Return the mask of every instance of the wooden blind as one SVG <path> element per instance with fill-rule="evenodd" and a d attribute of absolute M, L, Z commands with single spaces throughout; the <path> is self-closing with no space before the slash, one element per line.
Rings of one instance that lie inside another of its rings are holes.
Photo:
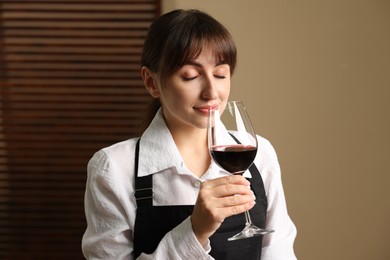
<path fill-rule="evenodd" d="M 144 89 L 139 73 L 140 54 L 147 28 L 160 13 L 160 2 L 151 0 L 85 0 L 81 1 L 69 0 L 38 1 L 34 0 L 0 0 L 0 197 L 0 259 L 82 259 L 81 238 L 86 227 L 83 204 L 87 162 L 98 149 L 113 143 L 136 135 L 138 123 L 150 98 Z"/>

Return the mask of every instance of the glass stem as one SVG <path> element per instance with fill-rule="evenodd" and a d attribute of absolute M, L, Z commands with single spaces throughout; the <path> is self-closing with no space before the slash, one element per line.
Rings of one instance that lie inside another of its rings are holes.
<path fill-rule="evenodd" d="M 248 225 L 252 224 L 251 218 L 249 212 L 250 211 L 245 211 L 245 213 L 246 225 Z"/>

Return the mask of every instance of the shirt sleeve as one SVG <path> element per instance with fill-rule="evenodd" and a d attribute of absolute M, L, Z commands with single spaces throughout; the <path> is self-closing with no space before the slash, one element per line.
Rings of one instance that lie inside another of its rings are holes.
<path fill-rule="evenodd" d="M 263 148 L 262 161 L 263 166 L 261 171 L 267 196 L 268 203 L 266 227 L 268 229 L 274 229 L 276 232 L 269 234 L 263 236 L 262 260 L 293 260 L 297 259 L 295 255 L 293 247 L 297 232 L 294 224 L 288 214 L 286 202 L 282 183 L 280 167 L 278 161 L 277 156 L 273 147 L 268 141 L 262 140 L 261 144 Z"/>
<path fill-rule="evenodd" d="M 93 156 L 88 165 L 88 174 L 84 202 L 85 212 L 87 224 L 87 228 L 82 239 L 82 250 L 86 259 L 133 259 L 133 230 L 131 218 L 135 218 L 135 213 L 136 209 L 134 205 L 130 206 L 129 201 L 129 196 L 130 192 L 126 189 L 124 184 L 113 176 L 114 172 L 112 164 L 104 151 L 100 151 Z M 204 247 L 201 246 L 193 232 L 190 217 L 165 235 L 161 241 L 153 254 L 141 254 L 137 259 L 141 260 L 146 259 L 170 259 L 174 260 L 185 259 L 214 259 L 208 254 L 211 249 L 209 243 Z"/>
<path fill-rule="evenodd" d="M 87 224 L 87 228 L 82 239 L 82 250 L 86 259 L 122 259 L 129 258 L 132 252 L 133 245 L 131 237 L 131 232 L 129 223 L 117 193 L 115 189 L 117 184 L 113 182 L 110 172 L 110 162 L 104 151 L 100 151 L 93 156 L 88 165 L 88 174 L 84 202 L 85 212 Z"/>

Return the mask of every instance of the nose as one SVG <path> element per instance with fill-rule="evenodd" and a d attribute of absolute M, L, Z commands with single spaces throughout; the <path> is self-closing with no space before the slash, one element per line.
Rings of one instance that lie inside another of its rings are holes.
<path fill-rule="evenodd" d="M 202 94 L 202 98 L 206 100 L 213 100 L 218 98 L 218 96 L 217 83 L 211 78 L 207 78 L 204 83 L 203 86 Z"/>

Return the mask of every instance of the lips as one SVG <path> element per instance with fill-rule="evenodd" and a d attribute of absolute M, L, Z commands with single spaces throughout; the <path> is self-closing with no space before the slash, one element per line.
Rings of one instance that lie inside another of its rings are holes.
<path fill-rule="evenodd" d="M 196 107 L 196 111 L 197 110 L 203 114 L 207 114 L 206 115 L 209 113 L 209 109 L 213 110 L 217 110 L 219 106 L 217 105 L 211 105 L 213 106 L 208 106 Z"/>

